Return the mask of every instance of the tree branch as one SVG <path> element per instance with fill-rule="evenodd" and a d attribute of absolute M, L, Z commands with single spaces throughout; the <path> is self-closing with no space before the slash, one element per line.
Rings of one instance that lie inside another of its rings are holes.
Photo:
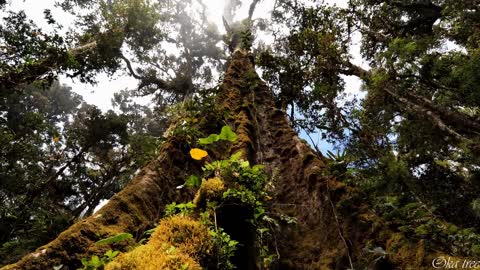
<path fill-rule="evenodd" d="M 95 41 L 82 45 L 81 46 L 69 49 L 69 53 L 70 53 L 74 56 L 80 55 L 81 54 L 87 51 L 90 51 L 97 47 L 97 41 Z"/>
<path fill-rule="evenodd" d="M 415 113 L 421 113 L 428 117 L 434 125 L 441 130 L 445 132 L 454 138 L 459 141 L 465 141 L 471 143 L 471 140 L 463 136 L 451 128 L 447 125 L 445 123 L 440 116 L 431 110 L 417 104 L 399 95 L 387 87 L 383 87 L 383 90 L 391 96 L 396 99 L 404 105 L 406 109 L 411 111 Z"/>
<path fill-rule="evenodd" d="M 253 14 L 255 10 L 256 6 L 261 0 L 253 0 L 253 1 L 250 6 L 249 10 L 249 14 L 248 19 L 250 21 L 252 20 Z"/>
<path fill-rule="evenodd" d="M 130 61 L 122 54 L 120 54 L 120 58 L 124 61 L 131 76 L 140 81 L 140 83 L 137 89 L 141 89 L 147 86 L 151 85 L 155 85 L 160 89 L 167 90 L 171 90 L 172 88 L 167 82 L 161 79 L 156 77 L 155 75 L 145 76 L 141 76 L 139 75 L 134 71 Z"/>
<path fill-rule="evenodd" d="M 423 105 L 428 108 L 434 110 L 441 116 L 453 125 L 455 125 L 461 128 L 467 132 L 471 132 L 473 131 L 476 135 L 480 134 L 480 123 L 477 122 L 468 118 L 469 117 L 458 112 L 447 109 L 436 105 L 430 100 L 423 96 L 416 93 L 412 91 L 407 91 L 407 95 L 413 98 L 418 101 Z"/>
<path fill-rule="evenodd" d="M 356 76 L 365 81 L 368 81 L 371 76 L 371 72 L 367 70 L 366 70 L 359 66 L 354 64 L 349 61 L 345 61 L 342 63 L 345 68 L 339 72 L 343 74 L 343 75 L 352 76 Z"/>

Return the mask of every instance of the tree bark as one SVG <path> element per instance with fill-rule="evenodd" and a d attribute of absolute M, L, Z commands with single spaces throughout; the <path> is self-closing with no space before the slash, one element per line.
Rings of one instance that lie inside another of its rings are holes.
<path fill-rule="evenodd" d="M 325 174 L 325 160 L 318 158 L 290 126 L 284 113 L 276 108 L 272 93 L 255 72 L 251 56 L 247 53 L 237 50 L 229 62 L 219 94 L 220 107 L 225 111 L 224 121 L 236 129 L 237 140 L 231 149 L 232 153 L 241 149 L 251 164 L 265 164 L 267 173 L 271 175 L 274 188 L 272 199 L 268 208 L 270 215 L 295 217 L 297 225 L 282 224 L 274 231 L 275 243 L 273 247 L 278 253 L 279 259 L 270 269 L 343 269 L 352 268 L 395 269 L 431 269 L 431 260 L 439 253 L 428 250 L 423 240 L 406 239 L 401 233 L 390 230 L 383 221 L 372 212 L 363 200 L 362 194 Z M 65 231 L 55 240 L 27 256 L 17 263 L 1 269 L 51 269 L 55 266 L 64 265 L 64 269 L 75 269 L 80 266 L 79 259 L 94 254 L 105 252 L 92 244 L 107 235 L 122 232 L 134 233 L 146 227 L 150 227 L 160 219 L 165 205 L 174 201 L 184 201 L 190 199 L 192 194 L 177 194 L 175 187 L 183 183 L 186 176 L 200 171 L 199 165 L 187 156 L 188 150 L 173 138 L 162 147 L 161 156 L 145 167 L 125 189 L 111 199 L 109 203 L 93 216 L 77 223 Z M 364 250 L 380 247 L 386 252 L 383 259 L 376 253 Z"/>

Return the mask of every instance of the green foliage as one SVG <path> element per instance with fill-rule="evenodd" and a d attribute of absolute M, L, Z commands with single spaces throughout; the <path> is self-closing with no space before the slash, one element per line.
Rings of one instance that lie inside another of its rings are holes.
<path fill-rule="evenodd" d="M 166 130 L 163 135 L 164 138 L 174 137 L 179 140 L 183 140 L 190 144 L 196 140 L 201 134 L 197 127 L 199 122 L 197 117 L 195 116 L 201 112 L 196 107 L 192 107 L 187 103 L 179 103 L 169 107 L 166 111 L 166 116 L 168 117 L 169 125 L 169 129 Z"/>
<path fill-rule="evenodd" d="M 231 142 L 235 142 L 237 138 L 237 135 L 233 132 L 229 126 L 223 126 L 219 135 L 219 139 L 222 140 L 230 141 Z"/>
<path fill-rule="evenodd" d="M 192 213 L 192 212 L 195 208 L 197 206 L 191 202 L 178 204 L 176 202 L 172 202 L 174 203 L 168 204 L 165 208 L 165 216 L 170 216 L 174 215 L 179 214 L 182 216 L 186 216 Z"/>
<path fill-rule="evenodd" d="M 164 116 L 168 119 L 169 128 L 164 132 L 163 137 L 167 138 L 174 137 L 179 140 L 185 141 L 189 145 L 194 144 L 198 139 L 204 135 L 200 130 L 200 127 L 215 123 L 223 117 L 223 112 L 219 111 L 217 102 L 214 94 L 217 89 L 209 89 L 202 92 L 191 100 L 186 102 L 182 102 L 168 107 Z M 216 134 L 211 136 L 208 138 L 203 138 L 202 141 L 205 140 L 218 141 Z M 157 110 L 161 110 L 161 108 L 157 108 Z M 205 117 L 207 114 L 208 118 Z"/>
<path fill-rule="evenodd" d="M 103 245 L 107 244 L 118 243 L 125 240 L 133 238 L 133 235 L 129 233 L 122 233 L 103 239 L 96 242 L 96 244 L 103 244 Z"/>
<path fill-rule="evenodd" d="M 241 47 L 246 50 L 249 51 L 251 50 L 253 42 L 253 37 L 252 33 L 250 29 L 247 29 L 241 32 Z"/>
<path fill-rule="evenodd" d="M 239 190 L 238 189 L 230 188 L 223 194 L 223 198 L 227 200 L 231 200 L 236 201 L 244 205 L 249 206 L 255 205 L 256 199 L 256 198 L 255 194 L 251 191 L 247 189 L 243 189 Z"/>
<path fill-rule="evenodd" d="M 104 269 L 104 266 L 110 262 L 116 257 L 118 256 L 120 252 L 116 251 L 109 250 L 101 257 L 96 256 L 98 255 L 93 255 L 90 259 L 90 260 L 83 258 L 81 262 L 83 266 L 82 270 L 100 270 Z"/>
<path fill-rule="evenodd" d="M 251 166 L 249 162 L 242 159 L 243 152 L 239 151 L 233 154 L 227 159 L 206 162 L 203 168 L 203 182 L 200 182 L 201 177 L 194 175 L 189 176 L 183 186 L 193 187 L 199 187 L 194 203 L 177 204 L 173 203 L 166 206 L 166 216 L 177 214 L 184 215 L 190 215 L 198 212 L 199 219 L 210 228 L 210 233 L 214 238 L 217 269 L 234 269 L 235 267 L 230 260 L 240 242 L 232 239 L 223 229 L 218 227 L 217 220 L 217 212 L 227 205 L 239 205 L 250 213 L 244 222 L 249 222 L 256 228 L 257 236 L 256 244 L 261 252 L 258 260 L 261 267 L 267 267 L 274 261 L 278 259 L 278 254 L 270 253 L 270 242 L 279 224 L 275 219 L 268 216 L 265 204 L 271 198 L 267 195 L 268 177 L 263 170 L 264 166 L 259 164 Z M 213 144 L 221 140 L 232 142 L 236 140 L 236 135 L 228 126 L 224 126 L 220 134 L 214 134 L 199 140 L 201 144 Z M 284 221 L 288 224 L 295 224 L 295 220 L 282 215 L 279 220 Z M 213 196 L 209 193 L 221 191 L 221 196 Z M 221 144 L 215 144 L 213 148 L 220 148 Z M 224 184 L 230 186 L 225 190 Z"/>
<path fill-rule="evenodd" d="M 325 155 L 331 160 L 327 163 L 327 167 L 324 173 L 325 175 L 334 176 L 339 179 L 344 179 L 348 181 L 355 173 L 357 169 L 350 167 L 353 157 L 350 155 L 348 155 L 347 151 L 340 152 L 338 149 L 336 154 L 331 151 L 329 149 Z"/>
<path fill-rule="evenodd" d="M 230 141 L 231 142 L 235 142 L 237 138 L 237 136 L 232 130 L 229 126 L 223 126 L 220 134 L 211 134 L 206 138 L 201 138 L 198 140 L 199 144 L 204 145 L 206 145 L 214 143 L 220 140 Z"/>
<path fill-rule="evenodd" d="M 148 236 L 152 235 L 155 230 L 155 228 L 151 228 L 153 229 L 150 229 L 144 232 L 144 235 Z"/>
<path fill-rule="evenodd" d="M 344 139 L 345 113 L 355 102 L 342 99 L 344 93 L 344 82 L 339 73 L 346 68 L 344 59 L 348 59 L 348 45 L 349 40 L 348 23 L 352 15 L 336 7 L 332 7 L 318 2 L 311 5 L 305 5 L 295 1 L 279 1 L 273 16 L 273 22 L 276 39 L 274 44 L 261 50 L 257 57 L 257 63 L 262 69 L 262 76 L 276 94 L 277 100 L 277 106 L 285 112 L 289 111 L 291 123 L 295 128 L 304 128 L 311 132 L 316 131 L 322 133 L 324 140 L 328 134 L 332 138 Z M 336 101 L 337 98 L 341 99 L 344 105 L 340 107 Z"/>
<path fill-rule="evenodd" d="M 478 84 L 479 49 L 480 28 L 470 26 L 480 24 L 477 5 L 467 1 L 458 4 L 451 1 L 372 1 L 366 0 L 350 1 L 347 8 L 332 7 L 322 3 L 304 4 L 298 1 L 279 1 L 273 16 L 273 29 L 277 29 L 275 45 L 263 47 L 257 55 L 257 63 L 263 70 L 263 77 L 277 95 L 277 106 L 286 111 L 291 108 L 291 121 L 294 126 L 304 128 L 310 133 L 319 133 L 323 138 L 337 143 L 346 149 L 346 155 L 326 154 L 330 159 L 324 172 L 364 191 L 370 203 L 388 219 L 398 215 L 411 222 L 405 227 L 418 237 L 432 231 L 425 218 L 436 216 L 438 221 L 450 223 L 460 227 L 477 227 L 478 214 L 479 170 L 478 148 L 479 141 L 478 108 L 480 104 Z M 366 96 L 359 102 L 343 97 L 345 87 L 342 78 L 353 75 L 360 79 Z M 360 53 L 369 66 L 368 71 L 361 68 L 348 53 L 348 48 L 354 43 L 356 30 L 362 34 Z M 380 198 L 395 198 L 399 201 L 380 202 Z M 448 240 L 442 244 L 448 246 Z"/>
<path fill-rule="evenodd" d="M 222 157 L 237 135 L 226 125 L 221 132 L 204 137 L 200 127 L 212 127 L 222 122 L 223 112 L 216 110 L 215 89 L 204 91 L 223 67 L 225 46 L 217 45 L 221 39 L 216 26 L 210 23 L 202 10 L 188 7 L 192 2 L 180 0 L 157 2 L 138 0 L 104 1 L 67 0 L 58 4 L 76 16 L 75 31 L 63 32 L 49 9 L 44 12 L 45 20 L 52 30 L 42 29 L 29 20 L 24 12 L 9 12 L 4 0 L 0 2 L 5 14 L 0 30 L 2 53 L 0 57 L 0 168 L 0 258 L 3 264 L 50 240 L 77 218 L 90 215 L 101 200 L 110 197 L 124 186 L 136 171 L 157 155 L 162 134 L 183 146 L 192 144 L 211 145 L 220 141 L 213 156 L 219 159 L 204 164 L 202 176 L 190 176 L 184 184 L 191 188 L 199 187 L 203 178 L 221 177 L 228 187 L 216 207 L 226 200 L 234 201 L 252 210 L 252 221 L 263 236 L 274 232 L 275 218 L 267 216 L 268 180 L 260 165 L 252 166 L 237 153 L 228 158 Z M 395 228 L 417 238 L 431 238 L 461 255 L 477 255 L 479 248 L 477 232 L 466 228 L 478 226 L 480 181 L 479 157 L 480 55 L 480 19 L 477 1 L 392 1 L 352 0 L 346 8 L 326 6 L 322 1 L 307 4 L 303 1 L 282 0 L 277 2 L 271 20 L 263 23 L 272 30 L 275 42 L 254 49 L 263 77 L 270 85 L 280 109 L 291 112 L 290 119 L 293 126 L 320 133 L 323 139 L 336 142 L 346 149 L 345 154 L 326 152 L 329 159 L 326 172 L 363 191 L 370 205 Z M 121 113 L 105 112 L 83 103 L 80 97 L 54 81 L 61 74 L 93 83 L 98 72 L 113 73 L 124 67 L 140 82 L 137 92 L 124 92 L 115 96 L 115 104 Z M 239 22 L 229 34 L 230 44 L 251 50 L 254 30 L 250 22 Z M 362 81 L 366 97 L 360 102 L 347 98 L 345 76 L 355 76 Z M 357 33 L 361 33 L 360 53 L 369 66 L 369 71 L 357 66 L 350 52 Z M 130 99 L 133 95 L 154 95 L 155 109 L 140 106 Z M 193 214 L 193 207 L 187 203 L 167 206 L 169 214 Z M 259 85 L 254 72 L 243 74 L 251 89 Z M 269 252 L 261 244 L 262 257 L 271 262 Z M 166 48 L 172 48 L 179 53 L 173 56 Z M 98 265 L 103 258 L 97 258 L 92 264 Z M 177 106 L 169 106 L 179 101 L 185 101 Z"/>
<path fill-rule="evenodd" d="M 457 255 L 476 256 L 477 248 L 480 243 L 480 234 L 476 233 L 473 229 L 461 229 L 453 224 L 446 222 L 435 216 L 429 207 L 418 202 L 413 201 L 405 196 L 401 197 L 395 196 L 387 196 L 383 197 L 378 197 L 374 205 L 376 211 L 381 214 L 390 225 L 397 226 L 400 231 L 411 237 L 426 239 L 430 240 L 432 245 L 440 245 L 449 249 L 451 253 Z"/>
<path fill-rule="evenodd" d="M 159 4 L 144 0 L 103 1 L 67 0 L 57 4 L 72 15 L 75 31 L 62 31 L 68 26 L 57 24 L 54 11 L 44 10 L 47 27 L 43 29 L 30 20 L 23 11 L 9 11 L 10 5 L 0 4 L 4 12 L 0 29 L 0 38 L 3 50 L 0 59 L 0 178 L 0 201 L 5 202 L 0 209 L 0 264 L 12 262 L 25 253 L 51 240 L 78 218 L 90 215 L 101 200 L 109 198 L 123 187 L 137 170 L 158 155 L 157 149 L 161 141 L 161 136 L 170 122 L 165 114 L 165 106 L 189 98 L 196 108 L 210 111 L 215 105 L 211 91 L 203 91 L 193 98 L 193 93 L 215 79 L 211 68 L 222 68 L 222 48 L 216 46 L 220 38 L 215 25 L 202 24 L 207 20 L 198 9 L 187 11 L 185 0 Z M 61 74 L 89 83 L 95 82 L 95 75 L 100 72 L 112 75 L 129 61 L 140 63 L 140 67 L 162 65 L 168 66 L 178 76 L 164 81 L 166 73 L 151 69 L 127 70 L 139 79 L 142 93 L 125 91 L 115 95 L 115 105 L 122 113 L 104 112 L 83 103 L 80 97 L 54 80 Z M 131 99 L 139 94 L 153 93 L 157 90 L 155 110 L 137 104 Z M 202 135 L 194 126 L 189 130 L 178 124 L 175 134 L 194 141 Z M 175 58 L 158 46 L 168 41 L 185 54 Z M 132 53 L 125 57 L 121 53 L 125 49 Z M 171 42 L 178 35 L 179 40 Z"/>
<path fill-rule="evenodd" d="M 217 248 L 217 269 L 223 269 L 227 270 L 232 269 L 236 269 L 235 265 L 231 264 L 230 258 L 234 256 L 239 242 L 234 240 L 230 238 L 230 236 L 226 233 L 221 228 L 217 230 L 210 230 L 210 234 L 212 235 L 214 243 Z"/>
<path fill-rule="evenodd" d="M 199 187 L 201 184 L 201 180 L 198 176 L 194 175 L 192 175 L 188 177 L 185 183 L 185 186 L 193 188 Z"/>
<path fill-rule="evenodd" d="M 204 145 L 211 144 L 220 140 L 220 136 L 217 134 L 211 134 L 206 138 L 201 138 L 198 140 L 199 144 Z"/>
<path fill-rule="evenodd" d="M 241 159 L 242 152 L 238 152 L 231 155 L 229 159 L 207 163 L 204 167 L 204 172 L 208 174 L 219 175 L 228 182 L 235 183 L 234 187 L 230 187 L 223 193 L 222 200 L 215 202 L 215 208 L 220 207 L 224 204 L 234 204 L 239 205 L 251 211 L 251 218 L 245 221 L 250 222 L 256 229 L 256 244 L 260 252 L 258 261 L 262 267 L 267 267 L 274 261 L 278 259 L 278 254 L 271 253 L 269 244 L 275 232 L 273 228 L 278 228 L 279 226 L 276 220 L 267 215 L 266 205 L 268 200 L 267 183 L 268 178 L 263 169 L 263 165 L 258 164 L 250 167 L 249 162 Z M 290 218 L 286 218 L 289 224 L 296 222 Z"/>

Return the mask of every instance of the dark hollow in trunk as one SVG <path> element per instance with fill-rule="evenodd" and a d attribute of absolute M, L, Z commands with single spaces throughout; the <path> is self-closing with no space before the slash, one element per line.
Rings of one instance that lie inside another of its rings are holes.
<path fill-rule="evenodd" d="M 237 269 L 252 270 L 256 269 L 255 263 L 256 259 L 255 242 L 255 229 L 251 223 L 247 221 L 253 218 L 253 210 L 237 205 L 229 205 L 221 208 L 218 214 L 218 225 L 225 230 L 225 232 L 229 234 L 231 238 L 239 242 L 239 246 L 235 253 L 235 255 L 231 261 L 235 265 L 237 266 Z"/>

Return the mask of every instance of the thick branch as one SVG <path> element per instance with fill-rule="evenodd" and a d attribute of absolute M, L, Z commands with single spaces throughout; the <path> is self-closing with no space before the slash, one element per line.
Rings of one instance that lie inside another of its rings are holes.
<path fill-rule="evenodd" d="M 471 141 L 454 130 L 447 125 L 445 123 L 440 116 L 433 111 L 419 105 L 399 95 L 386 87 L 384 87 L 383 90 L 406 106 L 406 110 L 407 109 L 415 113 L 421 113 L 430 118 L 431 122 L 441 130 L 445 132 L 454 138 L 459 141 L 464 141 L 471 142 Z"/>
<path fill-rule="evenodd" d="M 480 134 L 480 123 L 477 122 L 468 118 L 469 117 L 458 112 L 447 109 L 440 106 L 435 105 L 432 101 L 421 95 L 415 93 L 415 92 L 410 91 L 406 94 L 419 102 L 424 106 L 432 110 L 435 110 L 440 116 L 453 125 L 455 125 L 469 133 L 473 132 L 478 135 Z"/>
<path fill-rule="evenodd" d="M 354 64 L 349 61 L 345 61 L 344 60 L 343 65 L 345 68 L 340 72 L 344 75 L 351 76 L 356 76 L 365 81 L 367 81 L 369 80 L 371 76 L 371 72 L 367 70 L 366 70 L 359 66 Z"/>
<path fill-rule="evenodd" d="M 85 52 L 94 50 L 97 46 L 97 42 L 95 41 L 88 43 L 75 48 L 70 49 L 69 52 L 74 56 L 76 56 L 85 53 Z"/>

